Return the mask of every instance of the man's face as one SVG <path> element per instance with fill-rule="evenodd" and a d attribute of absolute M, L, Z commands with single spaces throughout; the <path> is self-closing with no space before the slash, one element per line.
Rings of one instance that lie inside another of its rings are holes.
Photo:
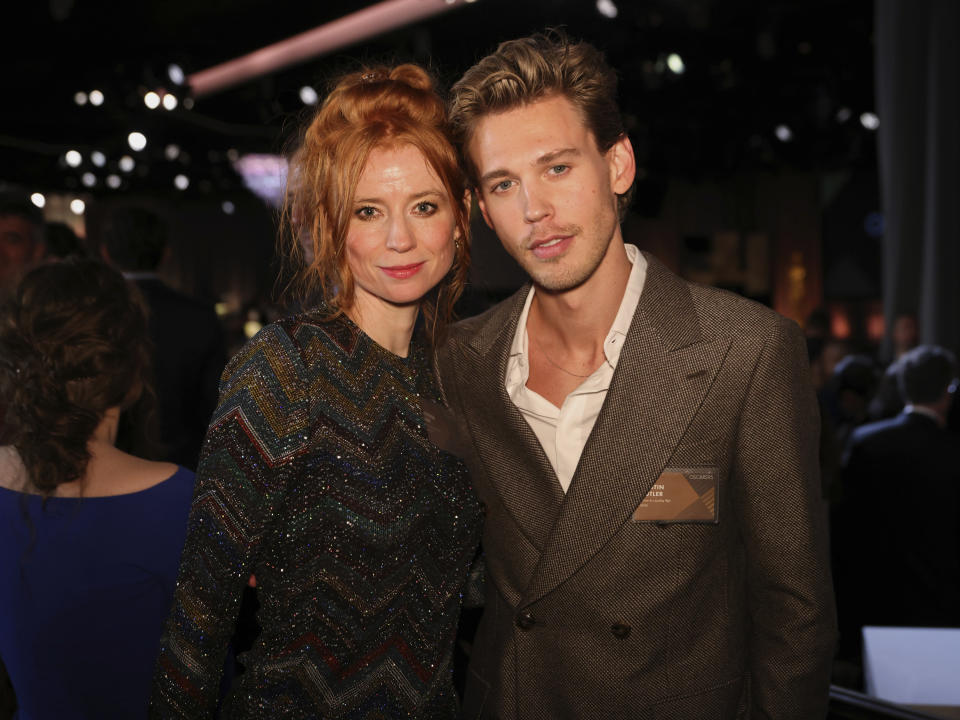
<path fill-rule="evenodd" d="M 522 107 L 480 118 L 467 149 L 479 177 L 478 202 L 487 224 L 495 231 L 506 249 L 531 277 L 538 287 L 556 292 L 576 288 L 591 277 L 603 259 L 614 238 L 621 238 L 616 197 L 630 188 L 635 168 L 632 147 L 625 136 L 606 153 L 599 152 L 594 138 L 578 111 L 564 96 L 552 96 Z"/>
<path fill-rule="evenodd" d="M 43 247 L 38 237 L 39 231 L 28 219 L 15 215 L 0 215 L 0 287 L 9 287 L 19 279 L 20 275 L 41 259 Z"/>

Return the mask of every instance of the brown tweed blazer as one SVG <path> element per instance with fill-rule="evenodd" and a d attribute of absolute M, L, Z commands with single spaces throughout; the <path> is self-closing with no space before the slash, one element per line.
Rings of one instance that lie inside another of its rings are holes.
<path fill-rule="evenodd" d="M 803 339 L 796 325 L 766 308 L 733 294 L 685 282 L 649 255 L 646 282 L 608 394 L 566 496 L 534 434 L 506 394 L 504 380 L 509 349 L 525 297 L 525 289 L 484 314 L 457 324 L 438 359 L 447 402 L 463 421 L 475 486 L 487 512 L 483 541 L 487 573 L 486 606 L 473 648 L 462 717 L 508 720 L 618 719 L 629 720 L 761 719 L 808 720 L 825 717 L 835 624 L 818 469 L 818 411 L 810 383 Z M 717 523 L 633 522 L 635 509 L 665 468 L 708 467 L 717 469 Z"/>

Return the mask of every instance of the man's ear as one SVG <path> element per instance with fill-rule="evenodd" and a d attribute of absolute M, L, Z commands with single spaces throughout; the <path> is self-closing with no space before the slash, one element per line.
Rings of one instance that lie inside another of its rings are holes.
<path fill-rule="evenodd" d="M 630 188 L 634 180 L 636 171 L 636 163 L 633 149 L 628 136 L 624 133 L 607 152 L 606 158 L 609 165 L 611 187 L 616 194 L 623 194 Z"/>
<path fill-rule="evenodd" d="M 483 218 L 487 226 L 492 230 L 495 230 L 487 212 L 484 199 L 478 188 L 474 188 L 473 191 L 477 199 L 477 203 Z"/>

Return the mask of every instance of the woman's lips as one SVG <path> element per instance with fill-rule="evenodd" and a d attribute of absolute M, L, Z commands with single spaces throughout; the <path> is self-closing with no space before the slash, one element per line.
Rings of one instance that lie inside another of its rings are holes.
<path fill-rule="evenodd" d="M 404 279 L 409 278 L 416 274 L 422 268 L 425 263 L 421 261 L 420 263 L 410 264 L 411 265 L 381 267 L 380 269 L 391 278 L 398 279 Z"/>

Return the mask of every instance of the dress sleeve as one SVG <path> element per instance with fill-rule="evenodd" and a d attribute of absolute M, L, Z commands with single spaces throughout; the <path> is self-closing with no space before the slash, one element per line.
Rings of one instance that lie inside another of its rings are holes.
<path fill-rule="evenodd" d="M 289 334 L 281 327 L 273 324 L 262 331 L 229 363 L 223 374 L 219 402 L 206 436 L 199 465 L 172 609 L 162 636 L 150 704 L 150 718 L 212 718 L 216 706 L 224 660 L 239 609 L 241 593 L 257 563 L 258 549 L 275 509 L 283 497 L 292 459 L 306 443 L 306 420 L 309 415 L 301 355 Z"/>

